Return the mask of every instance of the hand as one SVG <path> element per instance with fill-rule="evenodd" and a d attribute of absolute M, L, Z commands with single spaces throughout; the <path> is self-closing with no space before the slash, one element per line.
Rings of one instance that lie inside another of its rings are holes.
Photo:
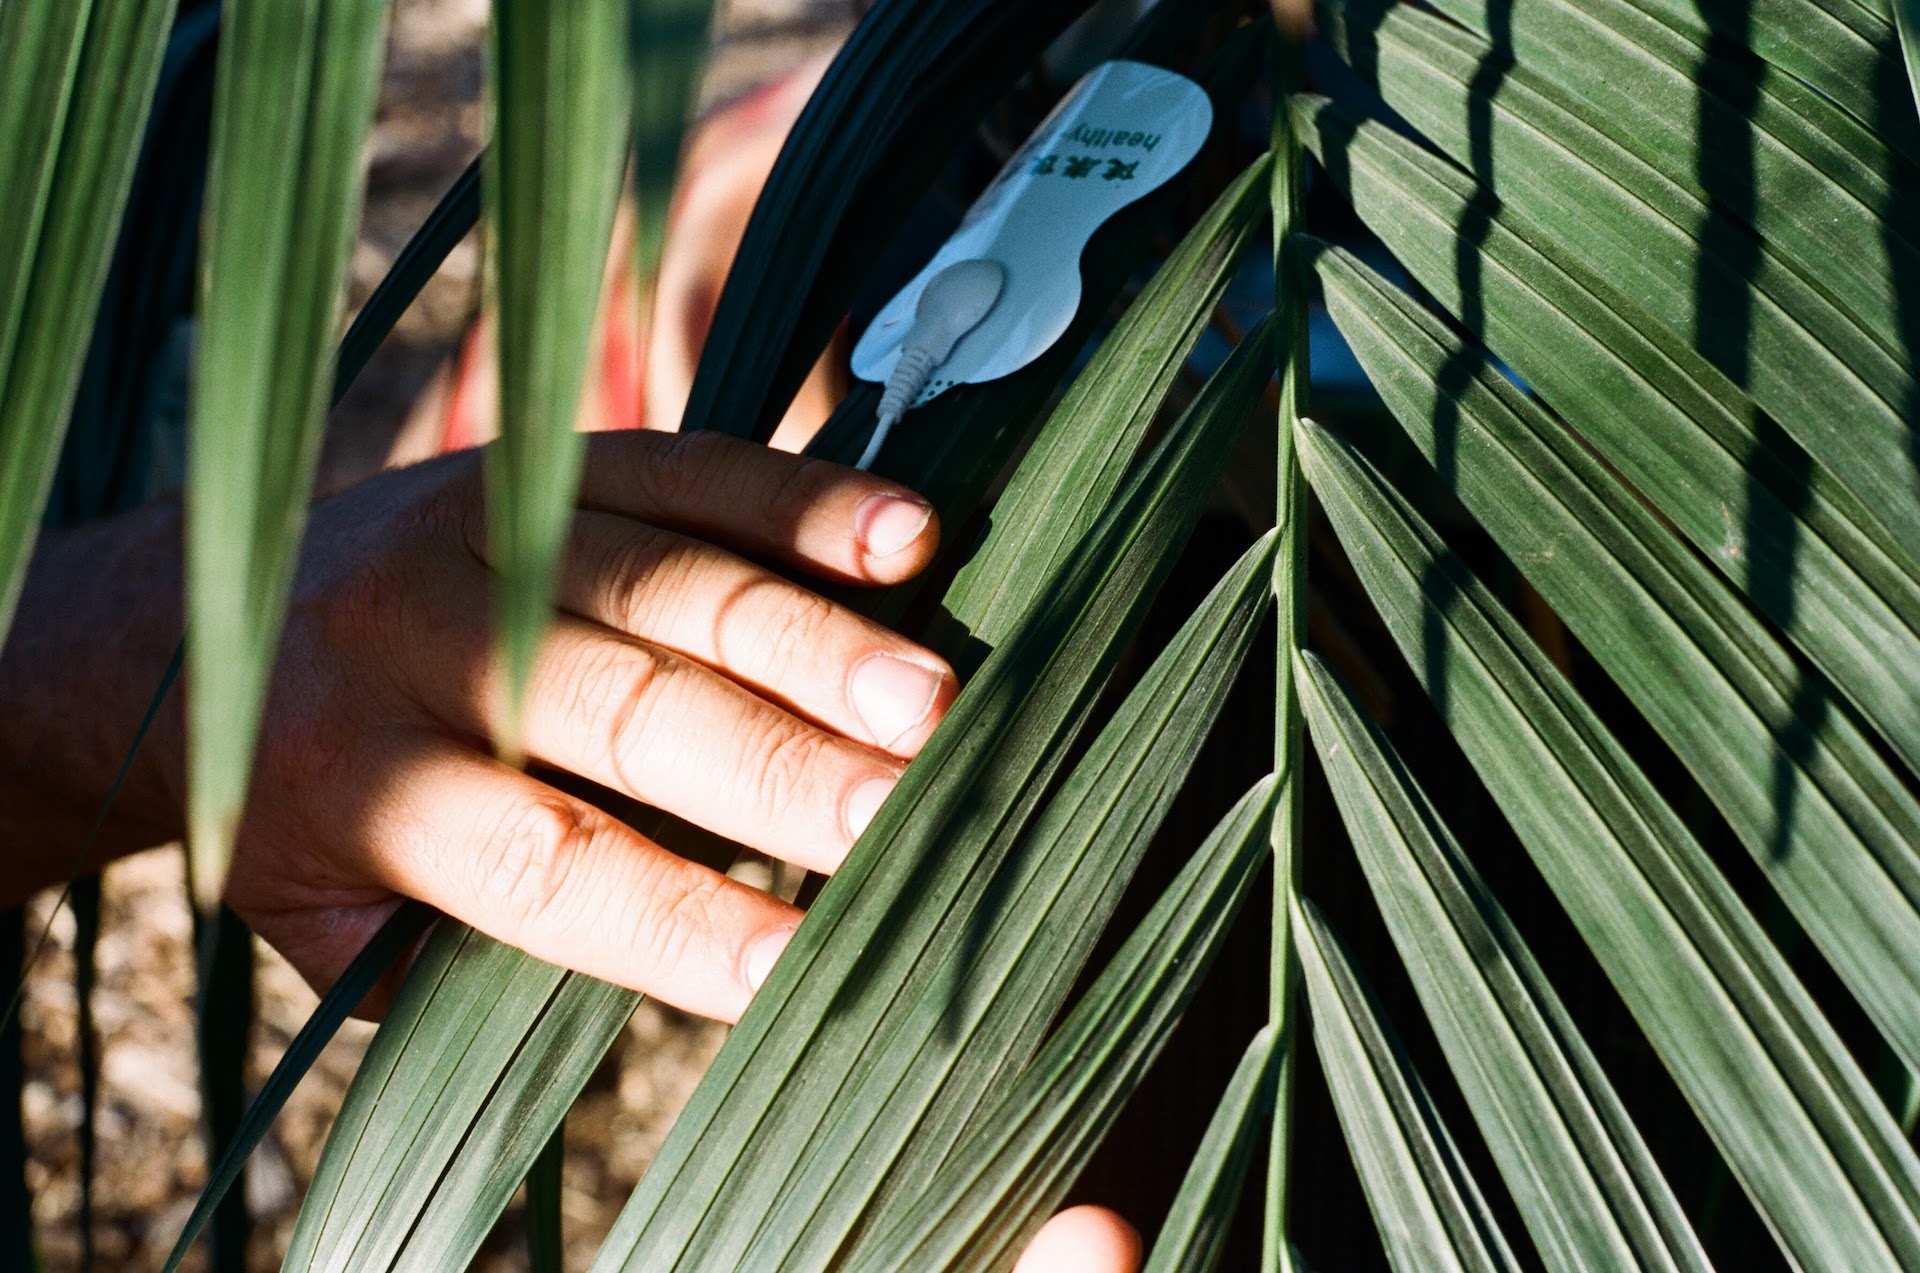
<path fill-rule="evenodd" d="M 227 886 L 228 903 L 316 984 L 334 977 L 401 896 L 413 896 L 528 952 L 714 1018 L 737 1020 L 800 918 L 788 904 L 672 855 L 582 802 L 492 760 L 481 741 L 499 726 L 504 699 L 486 620 L 488 581 L 478 453 L 391 474 L 316 505 L 271 698 L 251 799 Z M 813 871 L 834 870 L 952 699 L 956 681 L 938 657 L 709 541 L 850 582 L 894 583 L 929 561 L 938 539 L 930 507 L 904 489 L 837 467 L 714 436 L 633 433 L 592 435 L 571 548 L 559 580 L 559 618 L 542 651 L 524 707 L 528 755 Z"/>
<path fill-rule="evenodd" d="M 501 720 L 503 694 L 492 658 L 480 454 L 474 451 L 386 474 L 315 504 L 267 707 L 253 783 L 225 892 L 229 904 L 318 988 L 330 984 L 403 896 L 415 897 L 535 955 L 642 991 L 690 1012 L 737 1019 L 800 918 L 793 906 L 672 854 L 580 801 L 492 758 L 486 740 Z M 570 552 L 559 581 L 559 616 L 537 663 L 523 717 L 528 755 L 811 870 L 832 871 L 944 712 L 957 685 L 937 656 L 735 554 L 772 559 L 853 583 L 896 583 L 923 568 L 938 542 L 931 508 L 906 490 L 860 473 L 715 436 L 621 433 L 592 436 Z M 0 697 L 33 682 L 32 649 L 62 673 L 79 645 L 114 641 L 126 619 L 103 631 L 59 627 L 58 580 L 39 579 L 20 622 L 41 635 L 0 671 Z M 156 733 L 146 776 L 131 784 L 124 816 L 150 828 L 178 827 L 181 768 L 177 709 Z M 30 751 L 1 723 L 0 755 Z M 97 564 L 86 557 L 64 569 L 83 576 Z"/>

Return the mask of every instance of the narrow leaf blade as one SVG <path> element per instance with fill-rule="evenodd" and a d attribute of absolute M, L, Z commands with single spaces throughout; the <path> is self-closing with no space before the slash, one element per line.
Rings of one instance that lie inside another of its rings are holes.
<path fill-rule="evenodd" d="M 363 186 L 363 143 L 373 117 L 387 6 L 374 0 L 286 5 L 243 0 L 227 7 L 220 47 L 203 254 L 204 276 L 189 452 L 186 551 L 188 602 L 188 829 L 192 885 L 203 913 L 217 900 L 251 774 L 252 758 L 310 493 L 333 375 L 334 346 Z"/>

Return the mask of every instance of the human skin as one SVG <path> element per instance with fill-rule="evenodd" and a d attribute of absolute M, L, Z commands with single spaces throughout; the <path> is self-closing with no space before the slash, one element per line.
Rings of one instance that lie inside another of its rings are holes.
<path fill-rule="evenodd" d="M 674 855 L 587 804 L 493 758 L 486 741 L 501 722 L 505 698 L 490 639 L 480 451 L 388 472 L 314 505 L 264 719 L 253 782 L 224 893 L 226 902 L 318 989 L 329 985 L 403 897 L 414 897 L 529 952 L 712 1018 L 737 1020 L 801 916 L 785 902 Z M 843 468 L 712 435 L 593 434 L 554 624 L 531 680 L 523 718 L 528 755 L 812 871 L 832 871 L 952 700 L 958 684 L 939 657 L 759 565 L 754 558 L 845 583 L 888 584 L 913 576 L 934 553 L 939 531 L 930 506 L 902 487 Z M 168 502 L 47 539 L 36 555 L 0 673 L 0 800 L 10 812 L 0 831 L 10 866 L 1 900 L 16 901 L 64 876 L 179 631 L 179 507 Z M 168 701 L 101 838 L 103 860 L 181 835 L 185 743 L 178 692 Z"/>

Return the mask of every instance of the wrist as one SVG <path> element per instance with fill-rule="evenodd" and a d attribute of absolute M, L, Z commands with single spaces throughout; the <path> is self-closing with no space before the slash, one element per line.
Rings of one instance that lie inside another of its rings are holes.
<path fill-rule="evenodd" d="M 44 535 L 34 555 L 0 661 L 0 806 L 8 810 L 0 828 L 9 868 L 0 889 L 14 900 L 66 878 L 107 796 L 181 635 L 181 520 L 178 502 L 164 499 L 98 523 Z M 183 731 L 178 690 L 168 695 L 102 830 L 91 866 L 180 836 Z"/>

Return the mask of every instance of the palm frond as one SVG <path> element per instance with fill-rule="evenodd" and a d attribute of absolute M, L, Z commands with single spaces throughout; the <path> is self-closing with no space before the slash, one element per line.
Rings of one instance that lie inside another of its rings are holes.
<path fill-rule="evenodd" d="M 1397 643 L 1473 765 L 1755 1203 L 1793 1257 L 1809 1268 L 1896 1268 L 1920 1258 L 1920 1162 L 1819 1010 L 1713 863 L 1631 760 L 1482 584 L 1365 461 L 1327 432 L 1309 424 L 1300 431 L 1308 475 Z"/>

